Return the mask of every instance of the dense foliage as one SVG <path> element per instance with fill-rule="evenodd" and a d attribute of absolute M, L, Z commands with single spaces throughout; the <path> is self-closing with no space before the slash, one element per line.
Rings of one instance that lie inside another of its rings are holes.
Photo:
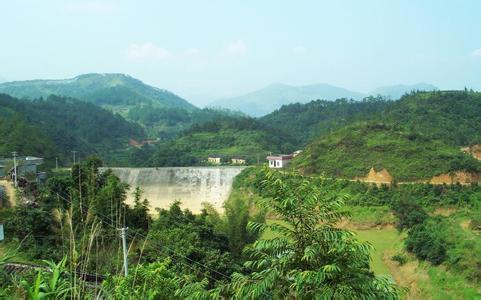
<path fill-rule="evenodd" d="M 294 137 L 297 147 L 304 146 L 313 139 L 318 136 L 328 134 L 332 131 L 359 121 L 364 121 L 372 119 L 378 119 L 381 115 L 381 113 L 391 102 L 379 97 L 369 97 L 361 101 L 357 101 L 344 99 L 339 99 L 335 101 L 318 100 L 305 104 L 296 103 L 285 105 L 279 109 L 261 118 L 260 121 L 271 126 L 279 129 Z"/>
<path fill-rule="evenodd" d="M 403 125 L 413 131 L 422 133 L 456 146 L 467 146 L 472 144 L 481 142 L 481 93 L 470 91 L 434 91 L 432 92 L 424 92 L 412 93 L 391 104 L 383 113 L 384 119 Z"/>
<path fill-rule="evenodd" d="M 415 255 L 418 259 L 428 261 L 436 265 L 440 264 L 471 282 L 478 285 L 481 280 L 481 257 L 478 253 L 481 249 L 481 238 L 475 228 L 467 227 L 471 223 L 475 225 L 481 218 L 481 185 L 475 184 L 465 186 L 459 185 L 432 185 L 426 184 L 376 185 L 353 181 L 334 179 L 324 179 L 322 185 L 324 191 L 338 195 L 343 194 L 351 195 L 346 201 L 350 212 L 364 214 L 359 216 L 352 216 L 350 220 L 355 220 L 361 224 L 370 224 L 374 226 L 395 225 L 398 229 L 407 233 L 405 243 L 406 249 Z M 244 171 L 236 178 L 235 189 L 245 188 L 262 198 L 257 202 L 266 201 L 271 198 L 271 194 L 263 185 L 263 172 L 258 168 L 251 168 Z M 289 186 L 298 186 L 303 182 L 300 178 L 289 183 Z M 400 260 L 405 261 L 405 256 L 401 256 Z M 394 214 L 394 219 L 389 215 Z"/>
<path fill-rule="evenodd" d="M 269 200 L 263 202 L 267 209 L 285 222 L 272 224 L 250 223 L 251 230 L 262 231 L 268 229 L 280 233 L 279 237 L 268 240 L 259 240 L 245 250 L 250 259 L 244 265 L 252 272 L 248 274 L 234 274 L 232 285 L 236 291 L 236 296 L 240 298 L 263 299 L 283 299 L 292 297 L 306 299 L 319 297 L 329 299 L 397 298 L 397 290 L 392 280 L 388 278 L 374 276 L 369 266 L 371 246 L 356 241 L 353 233 L 335 226 L 346 215 L 342 208 L 345 196 L 326 189 L 322 179 L 309 179 L 301 177 L 284 176 L 277 172 L 267 171 L 260 187 Z"/>
<path fill-rule="evenodd" d="M 344 178 L 365 177 L 373 166 L 375 170 L 387 169 L 396 181 L 412 181 L 422 179 L 429 179 L 434 176 L 460 170 L 471 172 L 481 172 L 481 164 L 477 160 L 453 147 L 420 133 L 407 130 L 403 127 L 380 123 L 367 123 L 343 128 L 321 138 L 310 144 L 305 151 L 294 160 L 294 167 L 301 169 L 308 173 L 324 173 L 328 176 L 334 176 Z"/>
<path fill-rule="evenodd" d="M 201 109 L 190 110 L 182 108 L 172 108 L 160 107 L 149 104 L 147 105 L 137 105 L 129 109 L 126 118 L 142 125 L 148 132 L 150 136 L 158 138 L 161 140 L 171 139 L 176 137 L 185 130 L 194 124 L 202 123 L 214 120 L 220 118 L 236 117 L 240 116 L 240 113 L 223 110 L 205 108 Z"/>
<path fill-rule="evenodd" d="M 46 99 L 39 99 L 31 101 L 27 101 L 16 99 L 0 93 L 0 132 L 2 136 L 0 143 L 0 156 L 10 156 L 10 151 L 16 151 L 23 155 L 35 155 L 47 158 L 54 162 L 54 157 L 59 157 L 61 163 L 68 163 L 73 149 L 78 152 L 82 158 L 89 154 L 98 154 L 107 158 L 111 150 L 127 148 L 127 143 L 130 138 L 142 139 L 145 135 L 143 129 L 137 125 L 126 121 L 120 116 L 111 113 L 94 105 L 69 98 L 51 96 Z"/>
<path fill-rule="evenodd" d="M 227 162 L 230 158 L 239 157 L 246 159 L 248 163 L 255 163 L 263 161 L 268 153 L 273 152 L 284 152 L 288 153 L 294 150 L 292 138 L 287 135 L 280 134 L 277 130 L 262 123 L 254 119 L 245 117 L 224 117 L 214 119 L 214 120 L 196 124 L 186 131 L 177 139 L 160 144 L 154 152 L 149 161 L 144 162 L 145 165 L 156 166 L 182 166 L 206 164 L 208 156 L 222 156 Z M 136 154 L 137 155 L 142 155 L 142 151 Z"/>

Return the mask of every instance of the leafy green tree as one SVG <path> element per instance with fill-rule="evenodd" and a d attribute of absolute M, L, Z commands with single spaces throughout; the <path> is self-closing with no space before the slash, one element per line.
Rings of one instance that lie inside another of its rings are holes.
<path fill-rule="evenodd" d="M 441 263 L 447 258 L 447 250 L 449 246 L 447 243 L 446 239 L 443 235 L 443 231 L 444 231 L 442 222 L 438 219 L 431 218 L 431 219 L 421 224 L 416 225 L 410 230 L 405 243 L 407 250 L 415 254 L 420 259 L 429 261 L 436 265 Z"/>
<path fill-rule="evenodd" d="M 398 298 L 398 290 L 393 281 L 388 277 L 375 276 L 369 266 L 371 246 L 357 241 L 352 232 L 334 227 L 346 215 L 341 209 L 346 196 L 331 192 L 323 187 L 323 179 L 311 180 L 297 176 L 289 178 L 280 173 L 266 170 L 264 188 L 269 191 L 270 199 L 264 202 L 265 206 L 283 221 L 271 224 L 251 223 L 250 228 L 257 231 L 272 230 L 280 235 L 276 238 L 259 240 L 245 250 L 249 260 L 244 264 L 247 272 L 233 274 L 231 287 L 236 298 L 246 298 L 255 299 L 264 298 L 271 299 L 295 298 L 306 299 L 314 298 L 325 299 L 359 299 Z M 300 183 L 293 185 L 288 183 L 293 179 Z"/>
<path fill-rule="evenodd" d="M 104 292 L 109 299 L 147 299 L 151 300 L 158 299 L 180 299 L 174 295 L 181 286 L 180 281 L 172 267 L 169 258 L 162 261 L 140 265 L 130 271 L 129 276 L 112 276 L 102 283 Z"/>
<path fill-rule="evenodd" d="M 395 202 L 393 206 L 394 213 L 398 219 L 397 226 L 398 230 L 408 229 L 418 224 L 422 224 L 429 216 L 422 207 L 422 206 L 409 200 L 402 199 L 402 200 Z"/>

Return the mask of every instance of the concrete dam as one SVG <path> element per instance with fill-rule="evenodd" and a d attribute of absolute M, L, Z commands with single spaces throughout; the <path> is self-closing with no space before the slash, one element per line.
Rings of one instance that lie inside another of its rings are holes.
<path fill-rule="evenodd" d="M 157 208 L 168 208 L 173 201 L 177 200 L 181 201 L 183 208 L 187 208 L 196 213 L 200 213 L 203 202 L 211 203 L 219 212 L 223 212 L 223 203 L 229 197 L 234 178 L 246 167 L 160 167 L 158 168 L 112 168 L 114 174 L 118 176 L 121 181 L 130 185 L 130 189 L 127 199 L 128 204 L 133 203 L 133 192 L 136 187 L 140 187 L 144 192 L 143 197 L 149 200 L 152 212 Z"/>

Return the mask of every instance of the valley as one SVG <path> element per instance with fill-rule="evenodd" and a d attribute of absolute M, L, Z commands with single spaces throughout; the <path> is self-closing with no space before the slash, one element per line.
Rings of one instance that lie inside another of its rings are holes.
<path fill-rule="evenodd" d="M 78 92 L 75 99 L 71 95 L 48 96 L 44 99 L 19 99 L 1 93 L 0 152 L 6 158 L 15 150 L 44 158 L 45 162 L 40 168 L 48 178 L 45 182 L 22 181 L 18 200 L 9 191 L 10 205 L 0 210 L 0 218 L 8 230 L 8 242 L 0 247 L 1 254 L 15 251 L 19 261 L 36 262 L 46 258 L 58 261 L 65 257 L 75 258 L 69 244 L 88 249 L 87 239 L 66 238 L 66 234 L 91 237 L 100 248 L 85 250 L 93 259 L 76 263 L 78 268 L 100 273 L 118 273 L 121 249 L 116 247 L 117 229 L 124 226 L 131 230 L 127 263 L 141 262 L 139 268 L 150 268 L 160 264 L 172 270 L 171 278 L 192 273 L 192 263 L 199 264 L 194 276 L 172 289 L 210 295 L 227 280 L 243 280 L 235 274 L 248 260 L 242 252 L 253 247 L 269 256 L 264 247 L 293 247 L 296 236 L 324 236 L 324 222 L 341 236 L 327 236 L 315 243 L 355 243 L 360 259 L 368 261 L 368 272 L 361 264 L 356 271 L 368 282 L 389 276 L 395 281 L 384 281 L 386 290 L 408 299 L 424 297 L 477 297 L 481 292 L 477 287 L 479 280 L 479 214 L 481 163 L 477 156 L 481 118 L 481 94 L 473 91 L 436 91 L 407 93 L 398 100 L 370 96 L 360 100 L 317 100 L 306 103 L 290 103 L 261 117 L 253 118 L 238 112 L 221 109 L 201 109 L 187 105 L 167 91 L 154 90 L 165 95 L 148 98 L 139 91 L 153 91 L 130 77 L 102 74 L 100 85 L 112 85 L 116 89 L 100 90 L 96 97 Z M 266 168 L 265 157 L 277 153 L 297 154 L 277 170 Z M 28 91 L 30 85 L 43 91 L 44 82 L 5 84 L 13 91 Z M 116 293 L 115 282 L 131 279 L 115 275 L 106 279 L 106 290 Z M 314 222 L 301 230 L 314 230 L 310 233 L 293 233 L 296 222 Z M 96 75 L 80 76 L 69 85 L 87 80 L 95 87 Z M 262 233 L 251 230 L 251 224 L 269 228 Z M 107 253 L 116 253 L 117 258 L 100 261 Z M 312 201 L 328 207 L 326 216 Z M 81 293 L 89 294 L 89 286 L 80 284 Z M 357 264 L 351 263 L 342 267 L 346 271 Z M 199 286 L 198 282 L 206 279 L 208 286 Z M 47 94 L 28 94 L 33 97 L 41 97 Z M 46 89 L 44 93 L 64 91 Z M 173 248 L 182 256 L 172 255 Z M 255 276 L 254 271 L 241 276 Z"/>

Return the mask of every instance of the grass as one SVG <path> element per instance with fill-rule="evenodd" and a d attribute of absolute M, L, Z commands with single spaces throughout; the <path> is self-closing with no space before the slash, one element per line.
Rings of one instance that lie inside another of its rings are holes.
<path fill-rule="evenodd" d="M 380 225 L 395 224 L 395 217 L 388 206 L 362 206 L 350 205 L 346 207 L 350 215 L 349 219 L 351 223 L 359 224 Z"/>
<path fill-rule="evenodd" d="M 386 250 L 394 248 L 398 243 L 402 242 L 402 235 L 396 229 L 392 228 L 387 228 L 385 229 L 353 230 L 357 235 L 358 240 L 365 242 L 369 242 L 374 248 L 371 254 L 372 259 L 371 266 L 373 270 L 376 274 L 389 274 L 390 272 L 383 260 L 384 253 Z"/>
<path fill-rule="evenodd" d="M 448 299 L 481 299 L 481 288 L 467 282 L 465 278 L 461 275 L 453 274 L 452 272 L 446 271 L 444 267 L 440 266 L 435 267 L 424 263 L 423 267 L 427 269 L 427 273 L 429 277 L 429 280 L 417 282 L 424 294 L 428 295 L 433 299 L 437 299 L 441 300 Z"/>

